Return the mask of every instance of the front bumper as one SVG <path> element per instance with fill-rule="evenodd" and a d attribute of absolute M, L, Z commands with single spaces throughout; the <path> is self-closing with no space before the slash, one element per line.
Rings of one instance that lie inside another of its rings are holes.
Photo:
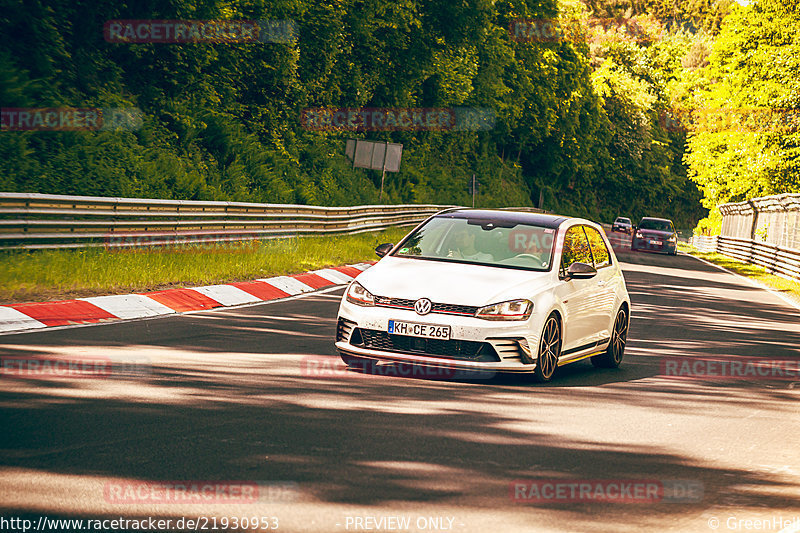
<path fill-rule="evenodd" d="M 673 243 L 663 240 L 661 245 L 650 244 L 650 239 L 638 239 L 634 238 L 631 242 L 631 249 L 635 250 L 652 251 L 650 252 L 673 254 L 677 249 L 677 243 Z"/>
<path fill-rule="evenodd" d="M 476 362 L 413 354 L 407 354 L 370 349 L 351 345 L 347 342 L 339 341 L 334 344 L 338 351 L 343 354 L 371 359 L 378 361 L 402 363 L 410 363 L 441 368 L 482 371 L 505 372 L 531 372 L 536 368 L 534 364 L 507 363 L 501 362 L 494 363 L 490 362 Z"/>
<path fill-rule="evenodd" d="M 471 317 L 450 315 L 438 313 L 420 316 L 412 311 L 379 307 L 362 307 L 344 302 L 340 308 L 335 347 L 341 354 L 372 359 L 377 361 L 414 363 L 428 366 L 501 372 L 532 372 L 535 367 L 535 359 L 539 338 L 530 332 L 538 331 L 534 317 L 518 322 L 493 322 Z M 388 333 L 388 323 L 390 319 L 421 323 L 451 326 L 451 340 L 430 340 Z"/>

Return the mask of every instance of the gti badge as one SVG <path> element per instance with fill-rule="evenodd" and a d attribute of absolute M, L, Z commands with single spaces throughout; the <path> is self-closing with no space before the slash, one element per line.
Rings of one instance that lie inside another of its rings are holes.
<path fill-rule="evenodd" d="M 426 298 L 422 298 L 415 301 L 414 308 L 417 314 L 422 315 L 429 314 L 432 308 L 432 304 L 430 300 Z"/>

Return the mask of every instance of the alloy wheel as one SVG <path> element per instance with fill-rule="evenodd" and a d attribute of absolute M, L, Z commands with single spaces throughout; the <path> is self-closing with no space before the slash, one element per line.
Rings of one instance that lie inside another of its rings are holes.
<path fill-rule="evenodd" d="M 551 379 L 558 365 L 558 360 L 560 356 L 561 346 L 560 326 L 556 317 L 551 315 L 548 319 L 544 327 L 539 346 L 539 352 L 535 372 L 535 377 L 540 381 L 545 382 Z"/>
<path fill-rule="evenodd" d="M 615 322 L 611 340 L 610 353 L 612 359 L 617 365 L 621 362 L 624 351 L 627 338 L 628 323 L 626 313 L 624 309 L 620 309 Z"/>

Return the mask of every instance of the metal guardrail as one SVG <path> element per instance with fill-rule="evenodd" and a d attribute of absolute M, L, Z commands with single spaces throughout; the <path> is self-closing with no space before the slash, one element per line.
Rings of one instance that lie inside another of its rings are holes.
<path fill-rule="evenodd" d="M 794 193 L 783 194 L 752 199 L 745 202 L 723 204 L 718 208 L 723 217 L 720 236 L 694 236 L 690 243 L 701 252 L 716 252 L 741 261 L 762 266 L 770 273 L 792 279 L 800 279 L 800 194 Z"/>
<path fill-rule="evenodd" d="M 713 253 L 717 252 L 717 236 L 694 235 L 689 241 L 689 245 L 704 253 Z"/>
<path fill-rule="evenodd" d="M 758 265 L 763 267 L 770 273 L 783 277 L 800 280 L 800 250 L 789 249 L 766 243 L 750 240 L 721 236 L 693 236 L 691 243 L 699 251 L 709 253 L 716 252 L 738 260 L 744 262 Z"/>
<path fill-rule="evenodd" d="M 788 193 L 779 195 L 756 198 L 743 202 L 723 204 L 718 208 L 723 216 L 721 234 L 726 237 L 755 240 L 790 249 L 800 250 L 800 193 Z"/>
<path fill-rule="evenodd" d="M 742 261 L 759 265 L 765 268 L 770 273 L 800 280 L 800 250 L 787 249 L 771 244 L 748 240 L 720 236 L 717 240 L 717 252 Z"/>
<path fill-rule="evenodd" d="M 215 242 L 255 240 L 313 234 L 355 233 L 380 230 L 391 227 L 415 225 L 436 212 L 456 206 L 432 205 L 371 205 L 351 207 L 329 207 L 277 204 L 69 196 L 32 193 L 0 193 L 0 249 L 29 249 L 103 247 L 115 248 Z"/>

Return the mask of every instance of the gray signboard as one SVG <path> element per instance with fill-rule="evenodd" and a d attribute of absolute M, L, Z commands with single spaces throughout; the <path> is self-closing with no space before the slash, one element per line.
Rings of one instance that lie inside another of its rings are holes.
<path fill-rule="evenodd" d="M 385 171 L 390 172 L 399 172 L 402 155 L 402 149 L 403 145 L 398 143 L 389 143 L 351 139 L 347 139 L 345 153 L 353 162 L 354 167 L 371 169 L 383 171 L 385 166 Z"/>
<path fill-rule="evenodd" d="M 389 143 L 386 147 L 385 167 L 387 172 L 399 172 L 403 145 L 398 143 Z"/>

